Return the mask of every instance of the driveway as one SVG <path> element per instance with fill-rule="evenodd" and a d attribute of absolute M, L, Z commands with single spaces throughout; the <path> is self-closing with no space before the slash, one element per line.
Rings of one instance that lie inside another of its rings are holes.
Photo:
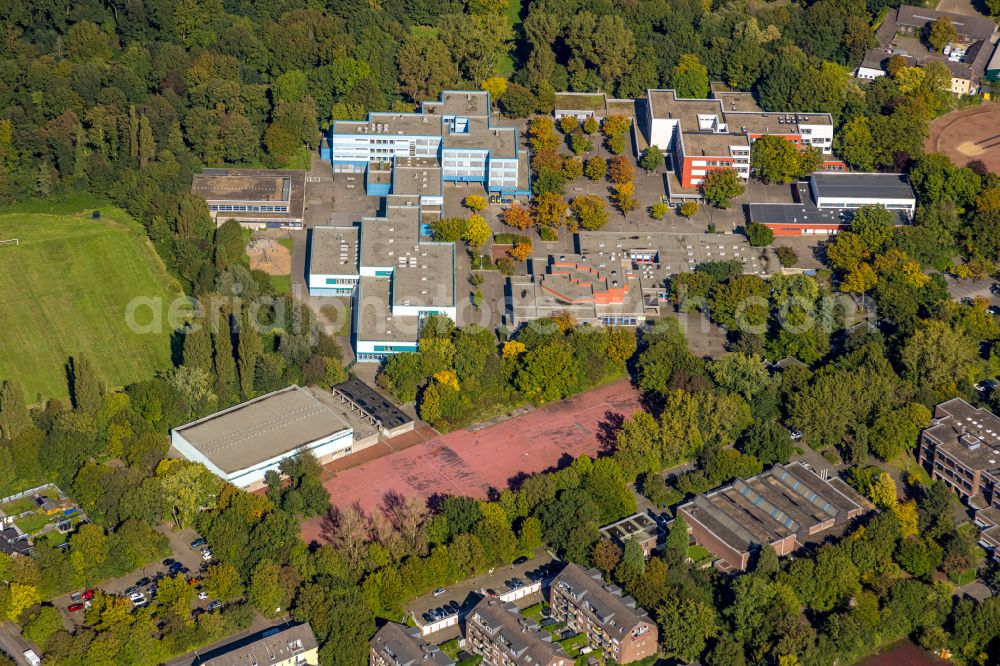
<path fill-rule="evenodd" d="M 11 622 L 0 623 L 0 651 L 9 655 L 17 666 L 30 666 L 28 661 L 24 658 L 23 653 L 30 648 L 40 655 L 41 653 L 38 649 L 20 635 L 19 627 Z"/>

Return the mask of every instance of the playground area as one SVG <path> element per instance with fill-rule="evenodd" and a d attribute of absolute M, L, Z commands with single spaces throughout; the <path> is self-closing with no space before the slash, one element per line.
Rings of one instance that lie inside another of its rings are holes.
<path fill-rule="evenodd" d="M 980 162 L 989 170 L 995 173 L 1000 173 L 1000 104 L 985 102 L 978 106 L 952 112 L 934 121 L 929 128 L 929 137 L 925 143 L 925 151 L 930 152 L 939 152 L 947 154 L 958 166 L 965 166 L 975 162 Z"/>
<path fill-rule="evenodd" d="M 480 499 L 517 484 L 519 480 L 534 473 L 563 466 L 581 455 L 594 455 L 607 449 L 608 441 L 622 420 L 639 409 L 639 394 L 626 379 L 476 430 L 467 429 L 431 437 L 400 450 L 394 439 L 361 452 L 360 464 L 349 467 L 352 456 L 336 462 L 337 473 L 325 482 L 333 505 L 342 508 L 356 503 L 369 513 L 383 504 L 387 494 L 426 498 L 442 495 L 466 495 Z M 305 522 L 302 527 L 305 541 L 327 541 L 330 527 L 328 518 L 320 517 Z"/>
<path fill-rule="evenodd" d="M 249 257 L 251 268 L 261 270 L 272 276 L 290 275 L 291 271 L 292 258 L 291 241 L 278 240 L 266 237 L 254 236 L 248 243 L 246 250 Z"/>

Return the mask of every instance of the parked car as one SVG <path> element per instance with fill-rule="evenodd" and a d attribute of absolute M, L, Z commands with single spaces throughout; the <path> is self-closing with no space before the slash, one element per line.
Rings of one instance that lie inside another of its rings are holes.
<path fill-rule="evenodd" d="M 190 547 L 193 549 L 197 549 L 205 546 L 207 542 L 204 538 L 200 537 L 191 542 Z"/>
<path fill-rule="evenodd" d="M 992 305 L 991 305 L 987 307 L 987 312 L 992 315 L 1000 315 L 1000 306 Z"/>
<path fill-rule="evenodd" d="M 528 561 L 528 557 L 522 556 L 514 560 L 513 564 L 516 565 L 520 565 L 525 563 Z"/>
<path fill-rule="evenodd" d="M 207 605 L 207 610 L 212 611 L 222 608 L 222 604 L 219 600 L 214 600 Z"/>
<path fill-rule="evenodd" d="M 125 595 L 130 597 L 135 594 L 139 593 L 139 588 L 135 586 L 134 586 L 127 588 L 125 591 Z"/>
<path fill-rule="evenodd" d="M 80 592 L 74 592 L 70 595 L 72 603 L 73 602 L 78 602 L 82 601 L 82 593 Z"/>
<path fill-rule="evenodd" d="M 433 592 L 433 596 L 436 597 L 442 596 L 446 591 L 445 588 L 438 587 L 440 588 L 436 588 Z"/>
<path fill-rule="evenodd" d="M 435 620 L 434 619 L 430 614 L 429 612 L 425 612 L 421 616 L 425 623 L 431 623 Z"/>
<path fill-rule="evenodd" d="M 492 589 L 487 589 L 486 591 L 486 595 L 492 597 L 498 597 L 498 595 L 496 591 Z"/>
<path fill-rule="evenodd" d="M 42 662 L 38 654 L 31 649 L 27 649 L 22 653 L 25 660 L 32 666 L 40 666 Z"/>
<path fill-rule="evenodd" d="M 167 558 L 162 561 L 162 565 L 166 567 L 169 567 L 175 564 L 175 560 L 171 558 Z"/>
<path fill-rule="evenodd" d="M 80 596 L 84 600 L 91 600 L 94 596 L 94 589 L 89 589 L 82 592 Z"/>
<path fill-rule="evenodd" d="M 201 590 L 198 594 L 198 599 L 201 600 L 205 600 L 209 597 L 208 596 L 207 592 Z"/>
<path fill-rule="evenodd" d="M 135 607 L 138 607 L 147 603 L 147 598 L 140 592 L 136 592 L 129 595 L 129 597 Z"/>
<path fill-rule="evenodd" d="M 202 549 L 202 559 L 206 561 L 210 561 L 213 557 L 211 549 L 207 547 Z"/>
<path fill-rule="evenodd" d="M 148 586 L 151 582 L 150 578 L 146 577 L 142 578 L 136 582 L 136 586 L 139 587 L 144 587 Z"/>
<path fill-rule="evenodd" d="M 461 605 L 456 601 L 451 601 L 448 605 L 455 614 L 459 613 L 461 609 Z"/>
<path fill-rule="evenodd" d="M 180 570 L 184 568 L 182 564 L 178 562 L 173 562 L 169 567 L 169 574 L 173 575 L 177 574 Z"/>
<path fill-rule="evenodd" d="M 67 608 L 70 613 L 81 611 L 85 607 L 83 603 L 74 603 Z"/>
<path fill-rule="evenodd" d="M 516 584 L 518 587 L 522 587 L 525 585 L 523 581 L 519 578 L 516 577 L 512 579 L 512 582 Z"/>

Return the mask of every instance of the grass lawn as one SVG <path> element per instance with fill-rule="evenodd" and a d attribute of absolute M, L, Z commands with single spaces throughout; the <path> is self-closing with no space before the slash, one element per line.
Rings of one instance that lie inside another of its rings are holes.
<path fill-rule="evenodd" d="M 688 556 L 695 564 L 699 564 L 709 559 L 713 558 L 713 555 L 705 548 L 699 545 L 695 545 L 688 548 Z"/>
<path fill-rule="evenodd" d="M 440 28 L 433 26 L 418 26 L 411 26 L 410 30 L 413 35 L 419 37 L 425 37 L 432 38 L 437 37 Z"/>
<path fill-rule="evenodd" d="M 58 546 L 67 541 L 67 534 L 59 531 L 60 530 L 54 530 L 47 532 L 43 537 L 48 540 L 49 544 L 54 547 Z"/>
<path fill-rule="evenodd" d="M 128 328 L 125 308 L 134 297 L 162 298 L 163 312 L 180 291 L 151 246 L 142 227 L 121 210 L 89 197 L 80 196 L 58 202 L 44 201 L 0 210 L 0 239 L 19 238 L 19 246 L 0 246 L 0 330 L 4 331 L 0 352 L 0 377 L 19 381 L 29 404 L 41 399 L 68 397 L 65 365 L 70 356 L 81 353 L 88 357 L 102 382 L 111 389 L 150 377 L 155 370 L 170 366 L 170 333 L 166 321 L 158 332 L 139 334 Z M 150 322 L 149 307 L 137 309 L 135 320 L 142 325 Z M 101 210 L 101 219 L 90 218 L 94 209 Z"/>
<path fill-rule="evenodd" d="M 26 511 L 33 509 L 35 505 L 34 501 L 29 497 L 23 497 L 0 505 L 0 510 L 7 516 L 17 515 Z"/>
<path fill-rule="evenodd" d="M 277 293 L 282 294 L 290 294 L 291 290 L 291 275 L 273 275 L 269 276 L 271 284 Z"/>
<path fill-rule="evenodd" d="M 523 7 L 523 0 L 508 0 L 507 9 L 505 15 L 511 26 L 515 28 L 515 33 L 518 26 L 521 22 L 520 14 Z M 502 76 L 509 77 L 513 72 L 514 66 L 513 59 L 508 55 L 503 58 L 497 66 L 498 74 Z"/>
<path fill-rule="evenodd" d="M 294 239 L 290 238 L 284 238 L 277 241 L 279 245 L 283 247 L 292 252 L 294 248 Z"/>
<path fill-rule="evenodd" d="M 51 521 L 53 517 L 41 512 L 39 512 L 27 516 L 21 519 L 15 521 L 16 526 L 24 533 L 31 534 L 39 530 Z"/>

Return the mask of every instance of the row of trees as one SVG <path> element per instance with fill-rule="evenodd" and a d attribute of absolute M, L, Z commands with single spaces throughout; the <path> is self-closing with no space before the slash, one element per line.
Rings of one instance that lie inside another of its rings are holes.
<path fill-rule="evenodd" d="M 538 320 L 520 329 L 511 339 L 498 339 L 494 332 L 475 325 L 458 328 L 447 318 L 430 317 L 421 329 L 418 352 L 392 355 L 381 369 L 377 382 L 403 402 L 416 401 L 422 418 L 441 430 L 449 430 L 490 418 L 525 402 L 537 404 L 558 400 L 625 374 L 626 364 L 635 351 L 636 339 L 632 329 L 579 326 L 568 315 Z"/>

